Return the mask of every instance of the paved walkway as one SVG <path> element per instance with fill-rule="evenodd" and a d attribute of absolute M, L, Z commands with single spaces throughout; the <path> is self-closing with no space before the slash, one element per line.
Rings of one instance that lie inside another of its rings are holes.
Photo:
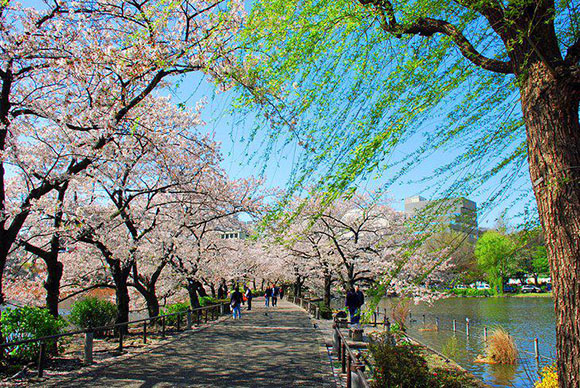
<path fill-rule="evenodd" d="M 227 319 L 201 331 L 185 333 L 168 343 L 102 368 L 98 368 L 67 381 L 58 381 L 58 387 L 187 387 L 332 387 L 332 374 L 325 348 L 305 311 L 286 301 L 280 301 L 278 307 L 264 308 L 262 299 L 257 299 L 251 312 L 243 310 L 241 320 Z"/>

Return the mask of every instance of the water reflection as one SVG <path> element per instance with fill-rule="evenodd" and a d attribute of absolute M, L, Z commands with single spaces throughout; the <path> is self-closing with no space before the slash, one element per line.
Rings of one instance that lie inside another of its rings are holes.
<path fill-rule="evenodd" d="M 533 339 L 538 338 L 540 355 L 555 358 L 555 316 L 552 298 L 532 297 L 527 298 L 507 297 L 505 298 L 451 298 L 435 302 L 434 306 L 422 305 L 411 306 L 412 319 L 409 325 L 409 334 L 424 343 L 442 352 L 453 350 L 455 357 L 450 357 L 474 374 L 483 379 L 488 385 L 501 387 L 505 386 L 524 387 L 534 386 L 532 382 L 537 378 L 538 366 L 535 361 Z M 483 338 L 484 326 L 490 330 L 500 325 L 514 337 L 520 353 L 520 360 L 518 366 L 492 365 L 473 362 L 477 356 L 484 353 Z M 419 331 L 423 326 L 423 314 L 427 326 L 434 325 L 439 317 L 439 331 Z M 389 311 L 393 300 L 385 299 L 380 307 Z M 466 322 L 465 318 L 469 318 L 469 337 L 466 333 Z M 453 332 L 453 320 L 456 321 L 456 332 Z M 552 363 L 545 359 L 540 364 Z"/>

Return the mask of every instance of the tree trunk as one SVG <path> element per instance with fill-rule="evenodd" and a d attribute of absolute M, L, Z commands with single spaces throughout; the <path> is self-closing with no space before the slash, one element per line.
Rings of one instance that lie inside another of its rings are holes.
<path fill-rule="evenodd" d="M 199 297 L 203 297 L 208 296 L 201 282 L 191 279 L 187 280 L 186 288 L 188 292 L 190 300 L 190 304 L 192 308 L 196 308 L 200 307 Z"/>
<path fill-rule="evenodd" d="M 60 292 L 60 283 L 63 273 L 63 264 L 58 261 L 58 252 L 52 252 L 49 259 L 45 261 L 47 268 L 47 277 L 44 283 L 44 287 L 47 291 L 46 300 L 46 306 L 52 316 L 57 317 L 59 316 L 58 307 Z"/>
<path fill-rule="evenodd" d="M 580 133 L 577 92 L 568 80 L 554 77 L 549 69 L 544 66 L 542 60 L 530 65 L 528 76 L 521 85 L 521 103 L 526 124 L 529 168 L 541 222 L 543 227 L 551 270 L 557 322 L 556 327 L 558 358 L 558 374 L 560 387 L 580 387 L 580 381 Z"/>
<path fill-rule="evenodd" d="M 131 270 L 123 269 L 120 262 L 116 260 L 116 264 L 110 267 L 112 272 L 113 278 L 115 285 L 117 311 L 116 324 L 127 322 L 129 321 L 129 303 L 130 301 L 128 289 L 128 278 Z M 123 327 L 124 332 L 128 332 L 128 327 Z"/>
<path fill-rule="evenodd" d="M 324 305 L 329 308 L 330 308 L 331 300 L 331 292 L 332 278 L 331 274 L 325 274 L 324 277 L 324 298 L 323 296 L 324 301 Z"/>
<path fill-rule="evenodd" d="M 296 278 L 294 286 L 294 295 L 297 297 L 301 297 L 302 295 L 302 280 L 300 275 L 296 275 Z"/>
<path fill-rule="evenodd" d="M 160 309 L 159 302 L 155 292 L 155 290 L 152 291 L 154 292 L 147 292 L 146 294 L 142 294 L 144 297 L 146 301 L 149 318 L 157 317 L 159 315 Z"/>

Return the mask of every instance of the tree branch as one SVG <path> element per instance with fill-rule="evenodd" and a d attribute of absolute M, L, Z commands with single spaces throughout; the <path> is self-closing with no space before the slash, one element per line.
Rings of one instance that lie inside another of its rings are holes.
<path fill-rule="evenodd" d="M 406 24 L 400 24 L 397 22 L 394 9 L 390 1 L 386 0 L 358 0 L 363 5 L 373 5 L 381 18 L 381 28 L 386 32 L 393 34 L 400 38 L 403 34 L 430 37 L 437 33 L 443 34 L 451 38 L 463 56 L 477 66 L 490 71 L 503 74 L 510 74 L 514 73 L 513 67 L 511 63 L 486 57 L 476 50 L 475 48 L 457 27 L 451 23 L 441 20 L 429 18 L 419 18 L 414 23 Z"/>

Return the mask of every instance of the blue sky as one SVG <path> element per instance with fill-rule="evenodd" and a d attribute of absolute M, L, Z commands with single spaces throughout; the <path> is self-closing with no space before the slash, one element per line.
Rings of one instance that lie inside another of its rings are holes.
<path fill-rule="evenodd" d="M 289 145 L 273 154 L 269 160 L 262 161 L 265 165 L 248 162 L 249 156 L 258 150 L 260 141 L 269 134 L 267 130 L 261 131 L 255 141 L 248 146 L 241 139 L 246 138 L 253 124 L 253 117 L 248 117 L 242 122 L 232 111 L 232 92 L 219 92 L 198 74 L 194 74 L 181 81 L 179 87 L 170 90 L 175 102 L 185 102 L 191 106 L 204 97 L 207 99 L 207 104 L 202 113 L 202 118 L 207 124 L 205 130 L 215 133 L 215 139 L 221 143 L 224 160 L 222 166 L 233 179 L 260 174 L 263 166 L 265 170 L 265 186 L 270 187 L 284 187 L 288 181 L 294 159 L 300 151 L 296 145 Z M 430 199 L 437 197 L 433 182 L 412 183 L 432 174 L 434 169 L 450 161 L 455 155 L 448 152 L 441 151 L 428 158 L 397 183 L 388 188 L 388 194 L 393 200 L 393 206 L 398 210 L 403 210 L 404 198 L 415 195 L 421 195 Z M 483 210 L 478 214 L 480 226 L 493 227 L 498 217 L 507 209 L 508 220 L 514 225 L 521 222 L 521 217 L 517 215 L 524 210 L 525 201 L 501 201 L 492 208 Z M 490 179 L 477 191 L 468 197 L 479 204 L 486 201 L 494 187 L 498 185 L 497 179 Z M 380 188 L 387 178 L 379 176 L 361 183 L 359 189 L 371 191 Z M 517 182 L 513 195 L 531 190 L 529 179 Z M 393 158 L 401 157 L 412 150 L 413 144 L 406 144 L 395 150 Z"/>
<path fill-rule="evenodd" d="M 192 107 L 202 98 L 207 98 L 207 105 L 202 114 L 202 118 L 207 124 L 205 130 L 214 133 L 216 140 L 220 142 L 224 160 L 222 166 L 232 178 L 239 178 L 258 175 L 264 169 L 265 186 L 284 188 L 290 175 L 293 162 L 300 151 L 297 145 L 292 144 L 278 150 L 269 160 L 258 163 L 248 162 L 249 156 L 256 152 L 261 141 L 267 134 L 266 130 L 260 132 L 257 139 L 248 146 L 240 139 L 247 138 L 254 120 L 250 115 L 242 123 L 237 116 L 231 114 L 232 108 L 231 101 L 233 96 L 230 92 L 220 93 L 199 74 L 192 74 L 179 81 L 176 86 L 163 92 L 171 94 L 176 103 L 183 102 Z M 434 169 L 450 161 L 455 155 L 441 151 L 428 158 L 397 183 L 388 187 L 388 192 L 393 201 L 393 208 L 402 211 L 404 198 L 415 195 L 421 195 L 430 199 L 437 198 L 434 182 L 412 183 L 430 175 Z M 512 200 L 498 203 L 494 208 L 484 210 L 478 214 L 480 226 L 491 227 L 496 223 L 496 219 L 507 209 L 507 216 L 515 226 L 523 220 L 518 215 L 529 202 Z M 467 197 L 479 204 L 487 200 L 490 192 L 498 184 L 497 180 L 490 179 L 478 191 Z M 358 189 L 372 191 L 381 187 L 387 177 L 379 177 L 362 182 Z M 528 179 L 518 182 L 513 189 L 512 197 L 532 190 Z M 402 157 L 413 149 L 411 144 L 405 144 L 394 151 L 392 158 L 396 159 Z M 22 5 L 39 8 L 47 6 L 38 0 L 24 0 Z M 251 2 L 246 2 L 248 9 Z"/>

